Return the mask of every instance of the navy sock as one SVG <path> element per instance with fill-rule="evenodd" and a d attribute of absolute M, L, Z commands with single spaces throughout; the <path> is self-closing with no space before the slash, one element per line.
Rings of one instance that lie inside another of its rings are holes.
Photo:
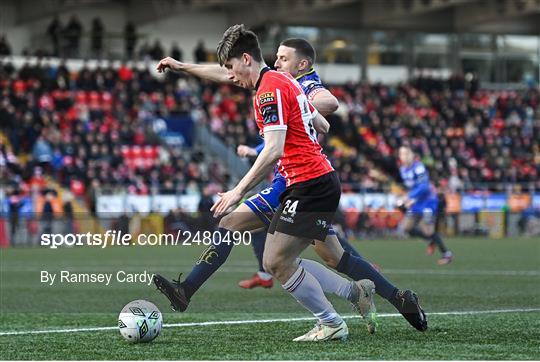
<path fill-rule="evenodd" d="M 435 243 L 439 249 L 441 253 L 444 253 L 448 251 L 448 250 L 442 240 L 438 233 L 435 232 L 431 237 L 431 242 Z"/>
<path fill-rule="evenodd" d="M 256 256 L 258 263 L 260 273 L 261 272 L 265 272 L 264 268 L 263 267 L 263 255 L 266 237 L 266 231 L 263 232 L 251 233 L 251 241 L 255 256 Z"/>
<path fill-rule="evenodd" d="M 341 259 L 336 268 L 337 271 L 345 274 L 354 280 L 357 281 L 361 279 L 369 279 L 373 281 L 375 285 L 376 293 L 382 297 L 390 301 L 397 292 L 398 289 L 392 284 L 367 261 L 361 257 L 354 256 L 345 251 Z"/>
<path fill-rule="evenodd" d="M 201 255 L 189 274 L 182 283 L 188 300 L 206 281 L 212 274 L 218 270 L 228 257 L 234 244 L 232 243 L 222 243 L 210 245 Z M 221 240 L 225 240 L 225 233 L 230 232 L 229 230 L 222 228 L 217 229 L 221 234 Z"/>

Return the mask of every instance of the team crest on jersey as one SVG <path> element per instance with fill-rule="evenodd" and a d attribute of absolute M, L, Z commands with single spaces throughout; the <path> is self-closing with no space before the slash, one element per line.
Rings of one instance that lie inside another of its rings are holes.
<path fill-rule="evenodd" d="M 265 92 L 259 95 L 259 104 L 262 105 L 266 104 L 267 103 L 275 102 L 275 96 L 273 92 Z"/>

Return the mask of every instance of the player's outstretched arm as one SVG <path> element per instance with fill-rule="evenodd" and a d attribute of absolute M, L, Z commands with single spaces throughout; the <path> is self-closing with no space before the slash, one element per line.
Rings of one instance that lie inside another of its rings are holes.
<path fill-rule="evenodd" d="M 322 89 L 315 94 L 311 100 L 312 105 L 324 116 L 334 113 L 339 107 L 339 103 L 337 99 L 331 92 L 326 89 Z"/>
<path fill-rule="evenodd" d="M 330 125 L 326 118 L 324 117 L 318 112 L 313 119 L 313 125 L 315 129 L 318 133 L 326 134 L 328 133 L 330 129 Z"/>
<path fill-rule="evenodd" d="M 226 69 L 218 64 L 202 64 L 184 63 L 170 57 L 166 57 L 160 61 L 156 67 L 156 69 L 159 73 L 163 73 L 168 69 L 178 72 L 183 72 L 204 79 L 220 83 L 232 83 L 232 82 L 227 75 Z"/>
<path fill-rule="evenodd" d="M 221 198 L 212 206 L 211 211 L 214 212 L 214 216 L 217 217 L 226 213 L 228 209 L 240 201 L 245 194 L 265 178 L 272 169 L 279 158 L 283 155 L 286 136 L 286 130 L 275 130 L 265 132 L 265 145 L 252 167 L 235 188 L 224 193 L 217 193 Z"/>

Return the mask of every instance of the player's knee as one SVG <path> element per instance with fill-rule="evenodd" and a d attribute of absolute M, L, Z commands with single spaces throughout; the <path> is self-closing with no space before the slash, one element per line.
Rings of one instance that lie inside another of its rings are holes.
<path fill-rule="evenodd" d="M 282 258 L 277 257 L 265 258 L 263 256 L 263 266 L 264 270 L 279 279 L 279 275 L 283 269 L 283 265 L 284 265 Z"/>
<path fill-rule="evenodd" d="M 235 217 L 233 217 L 233 213 L 229 213 L 221 219 L 219 223 L 219 227 L 224 229 L 233 231 L 237 230 L 238 226 L 236 220 L 235 222 Z"/>

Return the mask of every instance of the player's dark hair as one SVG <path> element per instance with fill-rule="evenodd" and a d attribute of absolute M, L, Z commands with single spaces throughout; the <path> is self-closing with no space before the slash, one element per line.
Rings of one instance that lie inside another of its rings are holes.
<path fill-rule="evenodd" d="M 254 32 L 246 29 L 243 24 L 238 24 L 230 27 L 226 30 L 217 48 L 217 57 L 220 65 L 222 66 L 230 59 L 239 57 L 243 54 L 246 53 L 252 56 L 255 61 L 260 62 L 262 61 L 262 55 L 257 36 Z"/>
<path fill-rule="evenodd" d="M 290 38 L 282 41 L 280 44 L 281 45 L 292 48 L 298 53 L 301 58 L 308 60 L 310 68 L 316 61 L 316 54 L 315 50 L 311 44 L 307 40 L 300 38 Z"/>

